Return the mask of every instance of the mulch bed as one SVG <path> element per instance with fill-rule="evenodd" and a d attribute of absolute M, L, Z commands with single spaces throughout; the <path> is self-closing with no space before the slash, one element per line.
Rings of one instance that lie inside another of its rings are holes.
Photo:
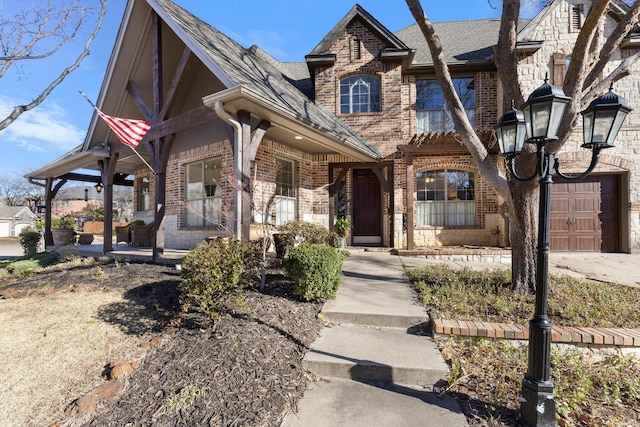
<path fill-rule="evenodd" d="M 234 313 L 223 315 L 213 322 L 198 314 L 181 312 L 178 287 L 180 275 L 173 267 L 144 263 L 124 263 L 49 269 L 0 289 L 5 297 L 17 297 L 61 291 L 122 290 L 130 304 L 105 305 L 98 314 L 101 320 L 117 324 L 130 334 L 139 335 L 153 333 L 162 338 L 158 346 L 150 350 L 139 368 L 126 377 L 123 394 L 113 403 L 102 403 L 90 418 L 64 420 L 62 425 L 109 426 L 152 426 L 197 425 L 230 426 L 278 426 L 289 411 L 294 410 L 312 378 L 301 367 L 302 358 L 322 328 L 322 321 L 316 318 L 322 304 L 301 302 L 291 293 L 291 285 L 284 275 L 279 260 L 273 260 L 268 270 L 266 292 L 246 291 L 243 304 Z"/>

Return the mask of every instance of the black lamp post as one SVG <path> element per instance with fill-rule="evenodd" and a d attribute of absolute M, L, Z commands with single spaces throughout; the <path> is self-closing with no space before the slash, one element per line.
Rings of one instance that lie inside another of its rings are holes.
<path fill-rule="evenodd" d="M 545 151 L 546 144 L 557 139 L 557 131 L 566 106 L 570 100 L 559 87 L 548 84 L 545 78 L 545 83 L 532 93 L 523 107 L 523 112 L 512 108 L 502 116 L 496 129 L 501 154 L 506 157 L 510 173 L 517 180 L 526 181 L 539 178 L 540 187 L 536 271 L 535 312 L 529 326 L 528 370 L 523 381 L 520 411 L 520 423 L 531 426 L 556 426 L 554 387 L 550 377 L 550 360 L 552 327 L 547 314 L 547 301 L 549 285 L 549 257 L 551 186 L 554 172 L 565 179 L 579 179 L 585 177 L 597 166 L 601 149 L 613 147 L 616 136 L 627 114 L 631 111 L 623 98 L 610 91 L 592 102 L 582 113 L 584 126 L 584 142 L 581 147 L 593 150 L 591 163 L 585 172 L 577 175 L 565 175 L 559 171 L 559 162 L 553 154 Z M 537 151 L 536 171 L 532 176 L 524 178 L 518 175 L 513 161 L 515 157 L 523 151 L 524 142 L 535 144 Z"/>

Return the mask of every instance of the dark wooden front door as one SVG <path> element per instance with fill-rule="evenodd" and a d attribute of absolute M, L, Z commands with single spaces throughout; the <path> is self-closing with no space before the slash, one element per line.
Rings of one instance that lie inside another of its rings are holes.
<path fill-rule="evenodd" d="M 596 175 L 575 181 L 565 180 L 559 177 L 554 177 L 552 188 L 550 247 L 553 251 L 620 252 L 619 225 L 620 221 L 619 210 L 619 175 Z"/>
<path fill-rule="evenodd" d="M 352 223 L 353 231 L 353 244 L 382 244 L 382 218 L 381 211 L 382 207 L 381 198 L 381 185 L 375 173 L 370 169 L 355 169 L 353 172 L 353 193 L 352 197 L 353 219 Z"/>

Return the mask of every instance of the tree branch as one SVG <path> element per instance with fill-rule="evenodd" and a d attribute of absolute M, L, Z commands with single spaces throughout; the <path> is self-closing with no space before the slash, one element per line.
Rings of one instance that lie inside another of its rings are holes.
<path fill-rule="evenodd" d="M 479 172 L 496 191 L 506 200 L 512 200 L 506 178 L 500 175 L 497 166 L 478 137 L 469 121 L 464 108 L 454 88 L 448 66 L 445 60 L 440 40 L 427 16 L 424 12 L 418 0 L 406 0 L 407 5 L 419 26 L 429 46 L 437 77 L 442 89 L 445 100 L 450 111 L 456 132 L 460 135 L 463 143 L 478 165 Z"/>
<path fill-rule="evenodd" d="M 85 43 L 83 51 L 80 53 L 73 64 L 65 68 L 58 77 L 53 80 L 38 96 L 29 103 L 25 105 L 19 105 L 14 107 L 7 117 L 0 121 L 0 131 L 6 128 L 18 118 L 21 114 L 34 108 L 43 102 L 46 98 L 68 75 L 79 67 L 83 59 L 90 53 L 89 46 L 96 36 L 100 29 L 106 12 L 106 0 L 100 0 L 101 8 L 95 28 Z"/>

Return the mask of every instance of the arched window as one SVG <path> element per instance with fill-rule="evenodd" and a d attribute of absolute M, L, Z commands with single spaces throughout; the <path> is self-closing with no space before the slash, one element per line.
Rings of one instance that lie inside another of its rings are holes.
<path fill-rule="evenodd" d="M 442 169 L 416 173 L 417 209 L 417 218 L 416 225 L 421 226 L 445 226 L 449 227 L 462 226 L 476 226 L 475 179 L 474 174 L 466 171 Z"/>
<path fill-rule="evenodd" d="M 340 85 L 340 113 L 345 114 L 371 112 L 380 112 L 380 78 L 370 75 L 354 75 L 341 80 Z"/>

